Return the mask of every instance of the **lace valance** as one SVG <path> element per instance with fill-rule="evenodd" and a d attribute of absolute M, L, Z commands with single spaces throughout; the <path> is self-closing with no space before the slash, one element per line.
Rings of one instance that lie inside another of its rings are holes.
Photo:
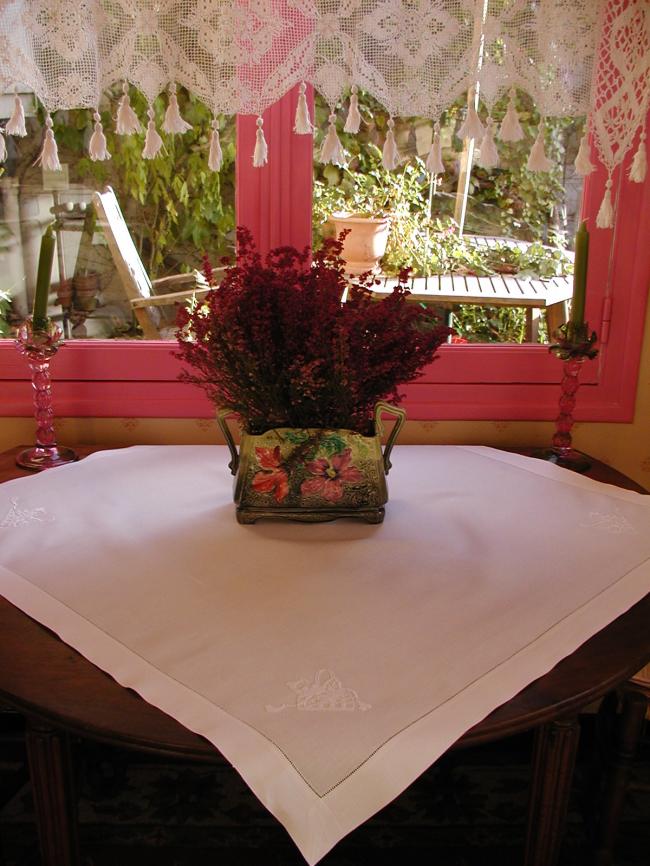
<path fill-rule="evenodd" d="M 599 224 L 611 225 L 610 176 L 629 150 L 638 145 L 630 177 L 640 182 L 645 176 L 645 144 L 642 132 L 648 108 L 650 85 L 650 5 L 647 0 L 0 0 L 0 91 L 33 90 L 48 112 L 68 108 L 89 108 L 96 126 L 89 145 L 92 159 L 108 158 L 98 107 L 107 89 L 123 82 L 124 92 L 115 112 L 118 133 L 144 132 L 143 157 L 154 158 L 162 143 L 151 109 L 146 127 L 130 106 L 128 85 L 138 88 L 150 102 L 165 90 L 170 100 L 163 131 L 181 133 L 188 128 L 179 111 L 174 89 L 180 84 L 202 99 L 215 113 L 252 114 L 259 116 L 254 163 L 262 167 L 268 158 L 261 113 L 295 85 L 310 82 L 332 106 L 350 100 L 345 131 L 358 130 L 357 89 L 367 90 L 394 116 L 425 116 L 437 124 L 443 111 L 465 92 L 469 94 L 467 117 L 458 134 L 482 142 L 481 158 L 486 169 L 498 164 L 498 140 L 513 141 L 522 136 L 513 99 L 519 89 L 532 97 L 543 119 L 527 165 L 533 170 L 547 170 L 550 164 L 544 151 L 544 117 L 588 115 L 591 140 L 610 177 Z M 320 150 L 323 161 L 340 162 L 343 157 L 333 113 Z M 57 168 L 56 144 L 48 117 L 42 156 L 44 165 Z M 207 158 L 210 168 L 218 170 L 221 163 L 218 124 L 215 119 Z M 313 134 L 306 100 L 300 99 L 296 119 L 296 134 Z M 394 167 L 400 159 L 390 123 L 383 156 L 386 168 Z M 19 99 L 4 132 L 15 135 L 25 132 Z M 576 166 L 582 174 L 592 171 L 589 142 L 585 137 Z M 434 174 L 441 169 L 439 136 L 435 135 L 427 166 Z M 509 109 L 499 128 L 492 123 L 491 112 L 510 93 Z"/>

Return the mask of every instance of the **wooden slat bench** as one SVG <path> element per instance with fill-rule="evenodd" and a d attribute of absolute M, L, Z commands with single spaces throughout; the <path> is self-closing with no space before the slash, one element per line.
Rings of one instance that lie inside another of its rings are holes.
<path fill-rule="evenodd" d="M 496 275 L 480 277 L 460 274 L 438 274 L 425 277 L 413 277 L 409 279 L 412 301 L 451 310 L 458 304 L 470 304 L 526 308 L 526 341 L 538 341 L 539 311 L 545 309 L 549 335 L 567 320 L 567 303 L 572 297 L 573 280 L 569 275 L 550 278 L 529 278 L 513 275 Z M 525 241 L 489 236 L 466 236 L 467 240 L 479 247 L 511 246 L 524 250 L 531 245 Z M 396 277 L 382 276 L 383 284 L 375 288 L 377 294 L 390 292 L 397 283 Z M 567 251 L 567 256 L 572 257 L 572 253 Z"/>

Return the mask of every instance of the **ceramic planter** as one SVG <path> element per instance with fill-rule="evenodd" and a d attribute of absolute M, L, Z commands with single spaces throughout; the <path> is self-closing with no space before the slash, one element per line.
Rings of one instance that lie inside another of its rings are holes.
<path fill-rule="evenodd" d="M 271 428 L 259 434 L 242 433 L 239 453 L 226 419 L 231 410 L 221 409 L 216 417 L 231 452 L 230 470 L 235 477 L 234 498 L 238 523 L 249 524 L 263 517 L 308 522 L 324 522 L 343 517 L 360 519 L 369 523 L 381 523 L 384 517 L 384 506 L 388 499 L 386 479 L 390 466 L 390 453 L 406 417 L 406 412 L 381 401 L 375 408 L 374 434 L 367 436 L 345 429 L 297 428 Z M 397 419 L 382 454 L 381 432 L 381 412 L 393 414 Z"/>
<path fill-rule="evenodd" d="M 390 226 L 390 221 L 388 217 L 376 218 L 363 217 L 334 214 L 329 219 L 334 225 L 337 237 L 342 230 L 349 230 L 349 234 L 345 238 L 342 252 L 342 256 L 346 263 L 346 272 L 355 275 L 370 271 L 378 274 L 380 270 L 379 263 L 386 250 Z"/>

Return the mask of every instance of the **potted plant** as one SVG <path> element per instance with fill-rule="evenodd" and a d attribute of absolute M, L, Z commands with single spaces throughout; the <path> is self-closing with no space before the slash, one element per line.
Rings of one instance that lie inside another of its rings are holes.
<path fill-rule="evenodd" d="M 231 471 L 236 475 L 235 498 L 239 522 L 252 522 L 263 515 L 319 522 L 349 515 L 371 522 L 381 522 L 387 497 L 385 475 L 390 467 L 389 452 L 405 413 L 392 408 L 399 420 L 382 456 L 380 410 L 390 408 L 383 400 L 400 401 L 399 385 L 414 380 L 450 332 L 430 311 L 408 303 L 404 280 L 383 301 L 372 300 L 370 277 L 349 284 L 345 278 L 346 264 L 341 256 L 345 238 L 327 239 L 310 264 L 310 251 L 284 247 L 271 251 L 263 261 L 246 229 L 238 229 L 238 263 L 228 269 L 219 286 L 179 314 L 179 357 L 194 369 L 183 371 L 182 380 L 200 385 L 219 410 L 220 424 L 232 451 Z M 243 430 L 239 454 L 224 418 L 230 413 L 236 414 Z M 205 278 L 212 282 L 209 266 Z"/>
<path fill-rule="evenodd" d="M 345 259 L 347 274 L 356 275 L 368 272 L 378 273 L 380 269 L 379 262 L 385 253 L 390 229 L 389 207 L 388 198 L 382 185 L 369 175 L 354 173 L 344 168 L 343 173 L 352 180 L 352 184 L 337 186 L 316 185 L 314 203 L 316 218 L 329 224 L 328 232 L 337 237 L 345 232 L 342 255 Z"/>
<path fill-rule="evenodd" d="M 367 156 L 372 165 L 364 171 L 356 171 L 347 167 L 336 169 L 335 183 L 316 182 L 314 189 L 314 215 L 317 223 L 330 225 L 330 233 L 338 237 L 342 231 L 346 231 L 343 250 L 347 273 L 355 275 L 370 271 L 377 274 L 380 270 L 380 261 L 385 254 L 390 234 L 395 224 L 411 213 L 412 209 L 422 207 L 422 174 L 419 163 L 415 165 L 408 164 L 398 173 L 388 171 L 381 165 L 381 152 L 377 146 L 369 143 Z"/>

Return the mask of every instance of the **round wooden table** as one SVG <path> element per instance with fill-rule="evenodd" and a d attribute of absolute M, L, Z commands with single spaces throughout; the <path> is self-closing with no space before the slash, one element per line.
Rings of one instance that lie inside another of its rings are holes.
<path fill-rule="evenodd" d="M 44 866 L 72 866 L 79 862 L 68 738 L 71 734 L 137 750 L 206 761 L 223 760 L 214 746 L 113 680 L 49 631 L 0 597 L 0 698 L 27 716 L 27 744 L 41 848 Z M 529 729 L 536 731 L 524 866 L 552 866 L 558 859 L 579 736 L 578 714 L 581 709 L 623 683 L 650 660 L 650 594 L 556 666 L 466 733 L 457 743 L 457 747 L 477 745 Z M 589 477 L 642 493 L 644 489 L 614 470 L 595 461 Z M 629 750 L 630 732 L 639 729 L 646 705 L 632 695 L 622 751 Z M 18 448 L 0 455 L 0 482 L 30 474 L 13 464 Z M 601 865 L 607 863 L 613 830 L 613 818 L 598 860 Z M 610 798 L 615 812 L 623 780 L 621 774 L 613 780 Z M 77 449 L 84 455 L 95 449 Z"/>

